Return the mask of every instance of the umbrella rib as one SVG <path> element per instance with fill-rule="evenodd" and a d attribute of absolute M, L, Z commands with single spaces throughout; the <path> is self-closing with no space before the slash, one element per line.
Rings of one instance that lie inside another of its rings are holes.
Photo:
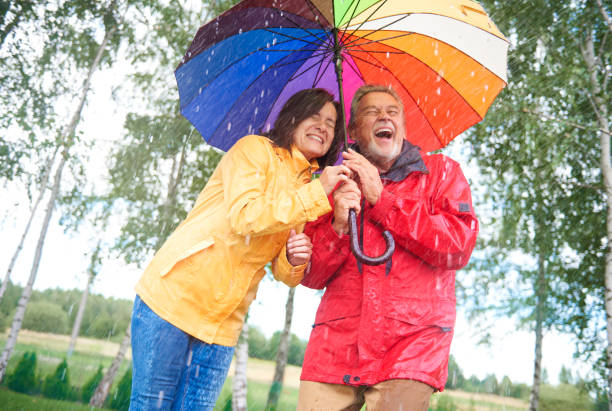
<path fill-rule="evenodd" d="M 323 66 L 324 65 L 320 64 L 316 74 L 315 75 L 315 79 L 313 83 L 313 88 L 323 77 L 323 76 L 332 62 L 332 59 L 330 58 L 325 66 L 324 70 L 323 68 L 322 70 Z"/>
<path fill-rule="evenodd" d="M 359 30 L 367 21 L 369 21 L 372 16 L 386 4 L 387 0 L 383 0 L 372 12 L 367 18 L 362 21 L 356 29 L 354 29 L 352 33 L 347 35 L 351 36 L 353 35 L 355 31 Z M 342 30 L 341 39 L 344 39 L 348 29 L 349 24 L 350 26 L 350 22 L 353 18 L 354 16 L 353 14 L 347 23 L 347 29 L 343 31 Z M 354 10 L 358 9 L 357 8 L 356 6 Z"/>
<path fill-rule="evenodd" d="M 288 35 L 288 34 L 283 33 L 274 31 L 274 30 L 267 28 L 263 28 L 262 30 L 288 38 L 293 40 L 300 41 L 304 43 L 313 45 L 319 47 L 321 43 L 317 43 L 310 41 L 306 41 L 305 38 L 312 36 L 322 41 L 323 43 L 326 39 L 322 39 L 317 36 L 312 34 L 305 36 L 302 38 Z M 307 32 L 309 31 L 303 30 Z"/>
<path fill-rule="evenodd" d="M 318 36 L 308 30 L 308 29 L 301 26 L 296 22 L 291 19 L 287 16 L 283 16 L 285 20 L 286 20 L 293 24 L 295 29 L 296 28 L 297 28 L 306 32 L 310 35 L 318 38 Z M 319 24 L 322 30 L 325 31 L 326 31 L 324 27 Z"/>
<path fill-rule="evenodd" d="M 374 30 L 367 34 L 356 38 L 356 39 L 349 42 L 344 45 L 346 46 L 350 46 L 362 39 L 364 39 L 371 35 L 383 30 L 388 27 L 408 17 L 407 13 L 406 15 L 402 15 L 400 18 L 383 26 Z M 350 35 L 353 36 L 355 32 L 359 30 L 359 28 L 364 24 L 362 23 L 361 25 L 354 30 L 353 31 Z M 381 40 L 373 40 L 373 42 L 379 42 L 385 40 L 389 40 L 387 39 L 383 39 Z M 411 32 L 408 33 L 404 35 L 414 34 Z M 403 36 L 403 35 L 399 35 L 399 36 Z"/>
<path fill-rule="evenodd" d="M 397 35 L 384 38 L 376 40 L 370 40 L 363 43 L 357 43 L 358 40 L 352 41 L 354 42 L 349 43 L 345 49 L 350 50 L 349 46 L 350 47 L 359 47 L 370 44 L 377 43 L 381 43 L 385 41 L 391 40 L 403 37 L 410 36 L 414 34 L 413 32 L 408 32 L 406 33 Z M 358 39 L 365 39 L 365 37 L 361 37 Z"/>
<path fill-rule="evenodd" d="M 352 11 L 351 15 L 347 22 L 347 26 L 350 23 L 355 16 L 356 11 L 358 7 L 361 2 L 361 0 L 357 0 L 356 4 L 354 3 L 356 2 L 352 1 L 350 6 L 349 6 L 341 17 L 339 21 L 341 22 L 346 16 L 346 14 L 350 9 L 353 3 L 355 6 Z M 367 18 L 366 21 L 381 7 L 385 4 L 387 0 L 383 0 L 383 2 L 374 12 L 374 13 Z M 342 35 L 341 38 L 343 37 Z"/>
<path fill-rule="evenodd" d="M 319 26 L 322 30 L 326 31 L 326 28 L 321 23 L 315 10 L 317 10 L 316 6 L 313 4 L 312 4 L 310 0 L 307 0 L 306 3 L 309 7 L 312 13 L 315 17 L 315 20 Z M 332 22 L 327 22 L 330 23 L 331 25 L 335 24 Z"/>

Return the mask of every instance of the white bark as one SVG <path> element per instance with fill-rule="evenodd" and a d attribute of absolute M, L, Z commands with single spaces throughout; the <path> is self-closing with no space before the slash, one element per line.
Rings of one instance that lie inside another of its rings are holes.
<path fill-rule="evenodd" d="M 93 271 L 89 271 L 88 274 L 87 283 L 85 288 L 83 291 L 81 300 L 79 305 L 77 314 L 74 322 L 70 340 L 69 347 L 67 352 L 67 356 L 70 357 L 73 353 L 81 326 L 82 321 L 87 302 L 88 297 L 92 282 L 95 275 Z"/>
<path fill-rule="evenodd" d="M 47 163 L 45 172 L 42 179 L 39 194 L 33 206 L 27 223 L 15 252 L 12 257 L 4 279 L 0 287 L 0 302 L 2 299 L 8 286 L 15 263 L 22 249 L 36 212 L 45 194 L 51 173 L 52 168 L 58 151 L 57 147 L 52 156 Z"/>
<path fill-rule="evenodd" d="M 248 335 L 249 327 L 247 322 L 245 320 L 238 343 L 235 350 L 235 372 L 233 380 L 232 393 L 232 411 L 247 411 L 247 371 L 248 349 Z"/>
<path fill-rule="evenodd" d="M 272 384 L 270 389 L 266 406 L 266 410 L 274 410 L 277 408 L 278 402 L 282 388 L 284 378 L 284 374 L 287 362 L 290 342 L 290 334 L 292 321 L 294 300 L 295 292 L 295 288 L 290 288 L 288 294 L 286 305 L 286 312 L 284 328 L 280 339 L 277 354 L 275 372 Z"/>
<path fill-rule="evenodd" d="M 90 86 L 92 75 L 98 66 L 107 43 L 116 30 L 116 27 L 107 32 L 99 48 L 96 56 L 89 70 L 81 91 L 81 95 L 76 109 L 63 135 L 63 150 L 60 162 L 56 171 L 53 184 L 51 196 L 48 203 L 46 212 L 37 244 L 37 246 L 28 282 L 21 295 L 5 347 L 0 357 L 0 382 L 5 377 L 8 361 L 14 349 L 17 339 L 18 334 L 21 328 L 26 307 L 29 301 L 40 263 L 44 243 L 52 215 L 55 207 L 55 203 L 59 193 L 63 169 L 68 159 L 68 152 L 73 141 L 73 137 L 85 103 Z"/>
<path fill-rule="evenodd" d="M 544 308 L 546 295 L 545 274 L 544 260 L 542 256 L 539 256 L 538 275 L 535 288 L 536 299 L 535 326 L 535 346 L 534 367 L 533 382 L 530 400 L 529 411 L 537 411 L 539 404 L 541 381 L 542 348 L 543 338 L 543 326 Z"/>
<path fill-rule="evenodd" d="M 602 94 L 602 89 L 600 81 L 601 77 L 605 78 L 605 67 L 601 67 L 601 60 L 597 58 L 591 36 L 589 34 L 581 51 L 588 70 L 591 87 L 591 100 L 600 128 L 607 132 L 600 132 L 600 144 L 601 154 L 600 161 L 607 205 L 607 251 L 605 269 L 605 306 L 607 317 L 607 330 L 608 342 L 606 350 L 607 354 L 609 410 L 612 411 L 612 170 L 610 138 L 609 116 L 605 98 Z"/>
<path fill-rule="evenodd" d="M 131 341 L 131 324 L 129 324 L 124 337 L 120 345 L 118 352 L 111 365 L 100 382 L 89 402 L 89 406 L 98 408 L 102 407 L 108 395 L 110 388 L 112 385 L 117 374 L 119 367 L 125 356 Z"/>

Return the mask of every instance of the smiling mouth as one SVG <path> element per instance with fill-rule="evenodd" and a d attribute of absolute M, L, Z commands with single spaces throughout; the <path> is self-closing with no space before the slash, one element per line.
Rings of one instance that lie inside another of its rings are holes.
<path fill-rule="evenodd" d="M 381 128 L 374 133 L 377 138 L 381 138 L 390 139 L 392 136 L 393 135 L 393 131 L 389 128 Z"/>
<path fill-rule="evenodd" d="M 325 143 L 324 142 L 322 138 L 316 135 L 315 135 L 310 134 L 306 136 L 309 137 L 311 139 L 315 140 L 321 144 Z"/>

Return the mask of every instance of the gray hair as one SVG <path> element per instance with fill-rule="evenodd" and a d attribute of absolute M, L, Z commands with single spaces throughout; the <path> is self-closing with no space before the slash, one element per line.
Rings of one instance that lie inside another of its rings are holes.
<path fill-rule="evenodd" d="M 399 104 L 403 114 L 404 110 L 403 102 L 396 91 L 389 86 L 381 85 L 363 85 L 356 91 L 354 95 L 351 103 L 350 116 L 349 120 L 348 127 L 350 127 L 354 124 L 356 115 L 357 109 L 362 98 L 366 95 L 373 92 L 381 92 L 386 93 L 392 96 Z"/>

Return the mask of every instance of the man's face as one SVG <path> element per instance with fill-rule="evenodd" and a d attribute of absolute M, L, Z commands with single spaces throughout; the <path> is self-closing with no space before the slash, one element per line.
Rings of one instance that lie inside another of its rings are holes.
<path fill-rule="evenodd" d="M 400 153 L 405 134 L 404 116 L 401 105 L 391 94 L 384 92 L 371 92 L 362 97 L 357 109 L 355 120 L 349 131 L 351 136 L 358 144 L 364 155 L 380 168 L 387 168 L 397 157 Z"/>

